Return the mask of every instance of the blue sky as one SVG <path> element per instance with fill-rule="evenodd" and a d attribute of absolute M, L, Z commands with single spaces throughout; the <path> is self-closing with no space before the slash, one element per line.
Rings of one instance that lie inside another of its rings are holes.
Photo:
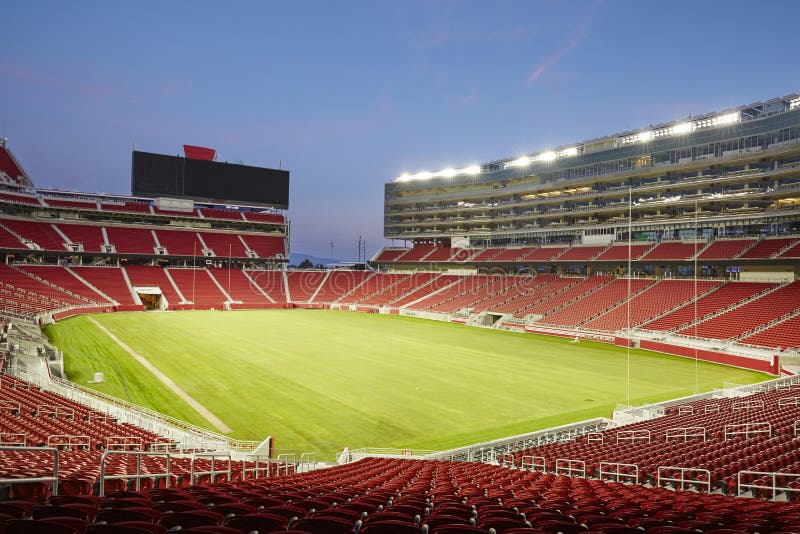
<path fill-rule="evenodd" d="M 214 147 L 222 160 L 291 169 L 292 250 L 327 257 L 331 240 L 340 259 L 355 258 L 358 235 L 365 237 L 370 255 L 382 245 L 383 184 L 401 173 L 459 167 L 800 91 L 800 66 L 797 61 L 797 24 L 800 2 L 680 1 L 435 1 L 215 2 L 194 0 L 163 2 L 8 2 L 3 7 L 2 51 L 0 55 L 0 121 L 11 146 L 38 186 L 111 193 L 130 193 L 130 152 L 135 138 L 139 150 L 178 154 L 183 143 Z"/>

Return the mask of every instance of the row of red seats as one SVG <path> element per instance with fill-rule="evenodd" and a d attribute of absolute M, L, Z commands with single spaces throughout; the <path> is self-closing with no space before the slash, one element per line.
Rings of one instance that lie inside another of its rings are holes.
<path fill-rule="evenodd" d="M 526 247 L 491 247 L 484 249 L 464 249 L 426 245 L 418 245 L 410 249 L 385 248 L 375 258 L 375 263 L 414 262 L 440 263 L 445 262 L 486 262 L 499 263 L 545 261 L 570 262 L 639 260 L 646 261 L 687 261 L 694 258 L 710 261 L 742 259 L 794 258 L 800 254 L 800 245 L 797 238 L 766 238 L 760 241 L 755 238 L 719 238 L 708 245 L 704 242 L 683 242 L 675 241 L 636 243 L 615 242 L 610 245 L 589 245 Z"/>
<path fill-rule="evenodd" d="M 567 442 L 546 444 L 517 451 L 513 454 L 516 465 L 521 465 L 525 456 L 543 457 L 548 471 L 556 471 L 558 459 L 584 462 L 587 475 L 599 476 L 601 462 L 638 466 L 639 482 L 655 482 L 659 467 L 668 466 L 708 470 L 711 477 L 701 476 L 697 479 L 729 493 L 736 490 L 736 475 L 739 471 L 751 469 L 770 471 L 784 470 L 800 461 L 800 437 L 795 436 L 795 423 L 800 417 L 800 389 L 786 388 L 778 390 L 764 391 L 744 397 L 700 400 L 669 408 L 662 417 L 613 428 L 587 436 L 582 436 Z M 627 468 L 626 473 L 633 474 L 633 468 Z"/>
<path fill-rule="evenodd" d="M 117 253 L 154 255 L 158 246 L 165 248 L 168 254 L 180 256 L 202 256 L 206 250 L 211 250 L 218 257 L 248 258 L 248 251 L 254 252 L 259 258 L 266 259 L 286 256 L 284 237 L 239 232 L 175 230 L 170 229 L 115 226 L 94 226 L 59 222 L 58 224 L 19 219 L 1 218 L 0 223 L 4 227 L 0 236 L 0 246 L 13 249 L 30 248 L 25 242 L 34 244 L 43 250 L 62 251 L 70 250 L 71 244 L 82 244 L 84 252 L 102 253 L 105 245 L 113 245 Z"/>
<path fill-rule="evenodd" d="M 464 309 L 477 313 L 488 311 L 513 314 L 517 318 L 538 314 L 537 323 L 550 326 L 577 327 L 610 332 L 621 330 L 628 325 L 628 285 L 633 296 L 630 305 L 630 326 L 659 331 L 677 330 L 683 335 L 724 339 L 735 338 L 754 330 L 765 329 L 749 336 L 745 343 L 786 348 L 796 346 L 800 341 L 794 330 L 796 303 L 800 295 L 800 281 L 778 288 L 773 283 L 677 280 L 619 279 L 608 276 L 577 278 L 548 275 L 528 276 L 458 275 L 431 273 L 389 274 L 360 271 L 250 271 L 246 273 L 233 269 L 187 269 L 132 266 L 127 281 L 122 269 L 113 267 L 72 267 L 68 270 L 58 266 L 3 266 L 0 271 L 0 302 L 8 311 L 27 316 L 46 311 L 72 307 L 107 306 L 113 301 L 128 309 L 138 309 L 131 285 L 159 286 L 173 310 L 193 303 L 198 308 L 222 308 L 229 302 L 235 307 L 269 307 L 288 303 L 313 304 L 373 308 L 386 306 L 444 313 L 452 313 Z"/>
<path fill-rule="evenodd" d="M 190 210 L 176 210 L 162 209 L 140 201 L 127 201 L 111 202 L 98 199 L 76 198 L 58 198 L 50 196 L 34 196 L 26 194 L 1 193 L 0 199 L 9 202 L 50 207 L 95 211 L 108 211 L 183 217 L 243 221 L 274 224 L 285 224 L 284 216 L 276 213 L 242 212 L 237 210 L 214 208 L 194 208 Z M 0 170 L 4 170 L 13 180 L 23 174 L 10 157 L 5 148 L 0 147 Z"/>
<path fill-rule="evenodd" d="M 28 529 L 54 523 L 66 526 L 68 530 L 37 530 L 73 534 L 118 532 L 123 534 L 158 533 L 174 530 L 228 534 L 259 532 L 287 532 L 317 534 L 399 534 L 530 533 L 685 534 L 700 532 L 723 534 L 793 532 L 800 526 L 800 505 L 790 502 L 736 499 L 717 494 L 701 494 L 510 469 L 484 464 L 430 461 L 369 459 L 324 470 L 260 480 L 209 481 L 205 484 L 175 488 L 153 487 L 139 491 L 115 490 L 103 497 L 81 496 L 53 496 L 38 504 L 19 499 L 0 504 L 0 518 L 6 521 L 6 532 L 23 532 L 21 520 L 29 520 Z"/>

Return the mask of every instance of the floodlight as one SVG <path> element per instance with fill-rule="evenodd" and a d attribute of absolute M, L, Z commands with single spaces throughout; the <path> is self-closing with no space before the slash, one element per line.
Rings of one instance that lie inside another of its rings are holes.
<path fill-rule="evenodd" d="M 691 122 L 685 122 L 674 125 L 671 129 L 673 134 L 677 135 L 681 135 L 689 133 L 693 130 L 693 126 Z"/>
<path fill-rule="evenodd" d="M 531 158 L 530 158 L 526 156 L 521 157 L 508 163 L 508 166 L 517 167 L 524 167 L 528 166 L 531 162 Z"/>
<path fill-rule="evenodd" d="M 475 175 L 480 174 L 481 170 L 480 166 L 476 165 L 468 167 L 467 167 L 463 170 L 464 174 L 473 175 Z"/>
<path fill-rule="evenodd" d="M 740 117 L 740 112 L 733 112 L 717 116 L 713 120 L 714 125 L 720 125 L 731 124 L 739 121 Z"/>

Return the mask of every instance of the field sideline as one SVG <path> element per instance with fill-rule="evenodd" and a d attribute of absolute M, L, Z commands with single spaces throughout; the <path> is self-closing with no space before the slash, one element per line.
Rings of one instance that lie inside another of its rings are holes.
<path fill-rule="evenodd" d="M 609 416 L 617 403 L 625 401 L 627 356 L 624 348 L 589 342 L 573 344 L 566 339 L 475 328 L 440 322 L 392 316 L 321 310 L 270 310 L 223 312 L 119 313 L 92 316 L 225 422 L 237 438 L 259 440 L 272 434 L 278 448 L 319 452 L 326 460 L 343 447 L 376 446 L 443 449 L 599 416 Z M 210 429 L 210 424 L 82 315 L 45 328 L 47 335 L 65 354 L 65 368 L 69 379 Z M 664 400 L 694 393 L 695 361 L 637 350 L 631 352 L 631 398 L 634 404 Z M 743 384 L 768 379 L 764 374 L 700 362 L 698 368 L 700 390 L 707 391 L 728 382 Z M 88 385 L 95 371 L 105 371 L 105 384 Z"/>

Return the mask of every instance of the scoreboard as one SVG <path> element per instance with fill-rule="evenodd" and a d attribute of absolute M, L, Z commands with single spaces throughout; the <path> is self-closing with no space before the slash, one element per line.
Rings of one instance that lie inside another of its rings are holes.
<path fill-rule="evenodd" d="M 205 202 L 217 202 L 231 204 L 244 204 L 284 209 L 288 209 L 289 197 L 289 171 L 172 156 L 138 151 L 133 151 L 132 158 L 131 187 L 133 195 L 147 197 L 163 197 L 184 198 Z"/>

